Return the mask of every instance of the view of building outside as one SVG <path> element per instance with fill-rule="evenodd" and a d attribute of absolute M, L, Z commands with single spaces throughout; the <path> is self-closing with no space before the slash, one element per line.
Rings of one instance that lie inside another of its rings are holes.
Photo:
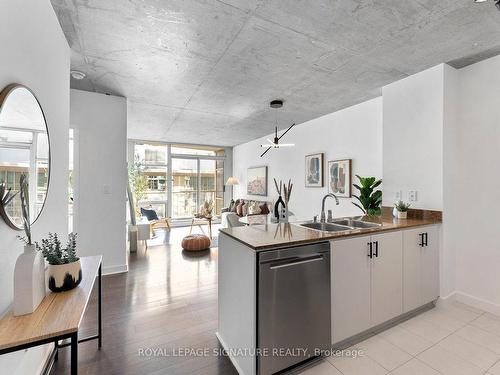
<path fill-rule="evenodd" d="M 47 135 L 26 130 L 20 130 L 12 131 L 2 130 L 0 133 L 0 161 L 0 182 L 5 182 L 7 188 L 11 188 L 12 193 L 18 193 L 20 176 L 24 173 L 28 176 L 36 174 L 36 188 L 32 191 L 36 194 L 34 202 L 31 202 L 31 213 L 32 218 L 36 218 L 43 207 L 48 187 L 48 140 Z M 21 202 L 17 195 L 6 208 L 7 213 L 17 225 L 22 226 L 22 219 Z M 30 164 L 33 140 L 37 135 L 37 154 L 34 160 L 34 171 L 30 170 Z M 15 142 L 13 142 L 12 133 L 15 133 Z M 15 147 L 16 143 L 19 147 Z"/>
<path fill-rule="evenodd" d="M 171 158 L 172 174 L 172 190 L 169 195 L 167 188 L 168 151 L 168 145 L 135 144 L 135 162 L 140 174 L 147 178 L 147 190 L 144 197 L 138 203 L 138 207 L 147 207 L 156 210 L 159 216 L 163 217 L 167 216 L 167 203 L 171 198 L 172 212 L 172 218 L 176 219 L 191 217 L 199 212 L 201 205 L 206 201 L 211 201 L 214 208 L 214 214 L 220 214 L 223 203 L 223 160 L 206 159 L 206 157 L 224 156 L 224 150 L 205 147 L 171 145 L 171 153 L 176 156 Z"/>

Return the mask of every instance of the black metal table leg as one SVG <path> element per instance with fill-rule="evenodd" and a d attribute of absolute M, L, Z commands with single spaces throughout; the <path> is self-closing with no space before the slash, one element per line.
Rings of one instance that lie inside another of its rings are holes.
<path fill-rule="evenodd" d="M 78 332 L 76 332 L 71 335 L 71 375 L 77 375 L 78 373 Z"/>
<path fill-rule="evenodd" d="M 54 361 L 58 361 L 59 344 L 59 342 L 57 339 L 54 343 L 55 349 Z"/>
<path fill-rule="evenodd" d="M 99 267 L 98 274 L 98 348 L 101 349 L 102 345 L 102 262 Z"/>

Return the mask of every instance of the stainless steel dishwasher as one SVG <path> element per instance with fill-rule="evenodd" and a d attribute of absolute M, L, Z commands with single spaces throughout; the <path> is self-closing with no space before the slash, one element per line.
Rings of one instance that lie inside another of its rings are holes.
<path fill-rule="evenodd" d="M 259 375 L 266 375 L 275 373 L 297 364 L 317 355 L 316 350 L 331 348 L 331 305 L 330 282 L 330 246 L 328 241 L 316 244 L 300 246 L 259 253 L 258 286 L 258 330 L 257 335 L 258 347 L 261 352 L 257 357 Z"/>

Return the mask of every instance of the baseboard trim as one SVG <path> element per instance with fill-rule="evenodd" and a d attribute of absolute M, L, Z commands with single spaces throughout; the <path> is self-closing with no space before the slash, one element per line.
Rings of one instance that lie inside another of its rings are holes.
<path fill-rule="evenodd" d="M 103 275 L 108 275 L 122 273 L 128 272 L 128 264 L 124 264 L 126 265 L 111 266 L 103 267 L 102 270 Z"/>
<path fill-rule="evenodd" d="M 465 293 L 457 291 L 455 294 L 455 298 L 457 301 L 496 315 L 500 315 L 500 305 Z"/>

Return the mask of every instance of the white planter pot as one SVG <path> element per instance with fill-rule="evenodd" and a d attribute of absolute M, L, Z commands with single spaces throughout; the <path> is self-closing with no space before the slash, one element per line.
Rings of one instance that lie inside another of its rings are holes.
<path fill-rule="evenodd" d="M 49 289 L 54 292 L 61 292 L 70 290 L 76 287 L 80 283 L 82 279 L 82 275 L 80 259 L 78 261 L 66 264 L 58 265 L 53 265 L 49 264 L 48 269 L 48 281 Z"/>
<path fill-rule="evenodd" d="M 402 212 L 398 211 L 397 214 L 397 218 L 400 219 L 407 219 L 407 212 Z"/>
<path fill-rule="evenodd" d="M 35 311 L 38 306 L 45 296 L 46 292 L 45 281 L 45 264 L 43 256 L 41 252 L 37 251 L 35 245 L 25 245 L 23 253 L 17 259 L 14 272 L 14 289 L 13 312 L 14 316 L 29 314 Z"/>

